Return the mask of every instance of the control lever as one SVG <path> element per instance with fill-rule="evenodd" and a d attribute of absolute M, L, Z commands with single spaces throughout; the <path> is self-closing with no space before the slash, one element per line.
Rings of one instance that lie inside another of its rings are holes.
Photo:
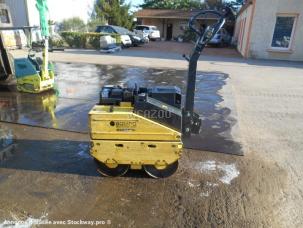
<path fill-rule="evenodd" d="M 202 11 L 197 14 L 191 18 L 189 23 L 189 27 L 192 31 L 198 35 L 198 38 L 194 49 L 189 58 L 185 55 L 182 56 L 189 62 L 188 76 L 187 80 L 186 91 L 185 102 L 183 110 L 182 127 L 182 132 L 184 137 L 190 137 L 192 133 L 194 134 L 198 134 L 201 126 L 201 120 L 199 117 L 199 115 L 194 112 L 194 108 L 195 88 L 196 82 L 197 64 L 201 53 L 207 44 L 223 26 L 226 20 L 226 17 L 229 11 L 227 8 L 223 13 L 216 11 L 212 10 L 208 10 Z M 195 25 L 199 17 L 207 15 L 207 14 L 215 16 L 218 18 L 217 22 L 209 26 L 204 30 L 200 30 Z"/>

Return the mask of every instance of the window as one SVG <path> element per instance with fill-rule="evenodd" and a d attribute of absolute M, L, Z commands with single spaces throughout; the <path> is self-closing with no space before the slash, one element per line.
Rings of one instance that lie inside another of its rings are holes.
<path fill-rule="evenodd" d="M 103 26 L 98 26 L 95 32 L 100 33 L 102 32 L 103 28 Z"/>
<path fill-rule="evenodd" d="M 108 27 L 104 27 L 103 32 L 106 33 L 113 33 L 113 32 L 112 28 Z"/>
<path fill-rule="evenodd" d="M 106 26 L 99 26 L 96 31 L 96 32 L 105 33 L 112 33 L 113 31 L 110 27 Z"/>
<path fill-rule="evenodd" d="M 291 42 L 292 42 L 296 18 L 295 16 L 283 16 L 279 15 L 278 17 L 277 15 L 276 22 L 273 37 L 271 46 L 272 48 L 283 49 L 290 49 L 291 47 Z"/>
<path fill-rule="evenodd" d="M 7 9 L 1 9 L 0 12 L 0 17 L 1 23 L 10 23 L 10 21 L 8 11 Z"/>
<path fill-rule="evenodd" d="M 143 27 L 142 26 L 138 26 L 137 25 L 136 30 L 143 30 Z"/>

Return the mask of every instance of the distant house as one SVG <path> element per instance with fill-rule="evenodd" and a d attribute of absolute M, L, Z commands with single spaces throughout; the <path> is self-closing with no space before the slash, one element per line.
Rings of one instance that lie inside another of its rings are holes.
<path fill-rule="evenodd" d="M 188 25 L 189 19 L 201 10 L 184 10 L 150 9 L 142 9 L 135 13 L 135 17 L 137 18 L 137 24 L 148 25 L 153 25 L 157 26 L 161 33 L 161 37 L 166 40 L 171 40 L 183 34 Z M 208 15 L 209 16 L 199 18 L 200 26 L 206 26 L 213 23 L 218 19 L 216 16 Z M 234 23 L 229 21 L 226 26 L 228 31 L 233 31 L 233 27 Z"/>
<path fill-rule="evenodd" d="M 248 0 L 241 10 L 237 19 L 234 37 L 237 43 L 237 49 L 244 57 L 249 58 L 275 59 L 286 60 L 296 60 L 303 61 L 303 0 Z"/>
<path fill-rule="evenodd" d="M 16 27 L 29 26 L 38 26 L 39 24 L 39 14 L 36 8 L 36 0 L 0 0 L 0 2 L 6 3 L 10 9 L 11 12 L 13 25 Z"/>

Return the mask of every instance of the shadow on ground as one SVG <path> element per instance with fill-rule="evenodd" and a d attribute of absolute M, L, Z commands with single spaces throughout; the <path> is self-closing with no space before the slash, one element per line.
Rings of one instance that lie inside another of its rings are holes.
<path fill-rule="evenodd" d="M 208 73 L 206 74 L 202 73 L 198 75 L 197 80 L 195 103 L 195 109 L 202 119 L 202 125 L 200 135 L 192 135 L 192 137 L 183 139 L 186 148 L 192 149 L 239 155 L 243 155 L 242 148 L 239 142 L 240 140 L 234 138 L 231 134 L 232 130 L 239 131 L 237 124 L 237 114 L 234 102 L 234 98 L 231 94 L 231 89 L 227 86 L 228 75 L 220 73 Z"/>
<path fill-rule="evenodd" d="M 89 153 L 89 143 L 85 141 L 57 140 L 52 140 L 48 141 L 42 140 L 19 140 L 8 136 L 12 136 L 12 132 L 6 132 L 6 139 L 3 139 L 3 133 L 0 146 L 0 168 L 6 168 L 11 169 L 44 172 L 81 175 L 86 176 L 102 176 L 97 170 L 98 168 L 94 160 Z M 144 171 L 137 171 L 130 170 L 124 177 L 143 178 L 149 178 Z"/>

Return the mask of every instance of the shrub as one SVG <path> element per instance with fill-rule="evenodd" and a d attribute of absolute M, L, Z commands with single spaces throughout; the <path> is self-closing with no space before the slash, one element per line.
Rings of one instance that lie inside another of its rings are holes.
<path fill-rule="evenodd" d="M 99 49 L 100 47 L 100 40 L 101 34 L 99 33 L 87 33 L 87 41 L 90 47 L 95 49 Z"/>
<path fill-rule="evenodd" d="M 90 48 L 99 49 L 100 47 L 100 37 L 106 35 L 110 35 L 117 40 L 116 41 L 116 42 L 119 46 L 121 43 L 121 38 L 119 34 L 114 34 L 96 33 L 92 33 L 74 32 L 62 32 L 61 35 L 65 41 L 69 46 L 69 47 L 76 48 Z"/>
<path fill-rule="evenodd" d="M 54 35 L 49 38 L 49 42 L 50 46 L 57 47 L 65 47 L 67 45 L 64 39 L 58 35 Z"/>
<path fill-rule="evenodd" d="M 86 46 L 86 40 L 85 33 L 79 32 L 62 32 L 61 35 L 66 42 L 69 46 L 69 47 L 78 48 L 85 48 Z"/>

